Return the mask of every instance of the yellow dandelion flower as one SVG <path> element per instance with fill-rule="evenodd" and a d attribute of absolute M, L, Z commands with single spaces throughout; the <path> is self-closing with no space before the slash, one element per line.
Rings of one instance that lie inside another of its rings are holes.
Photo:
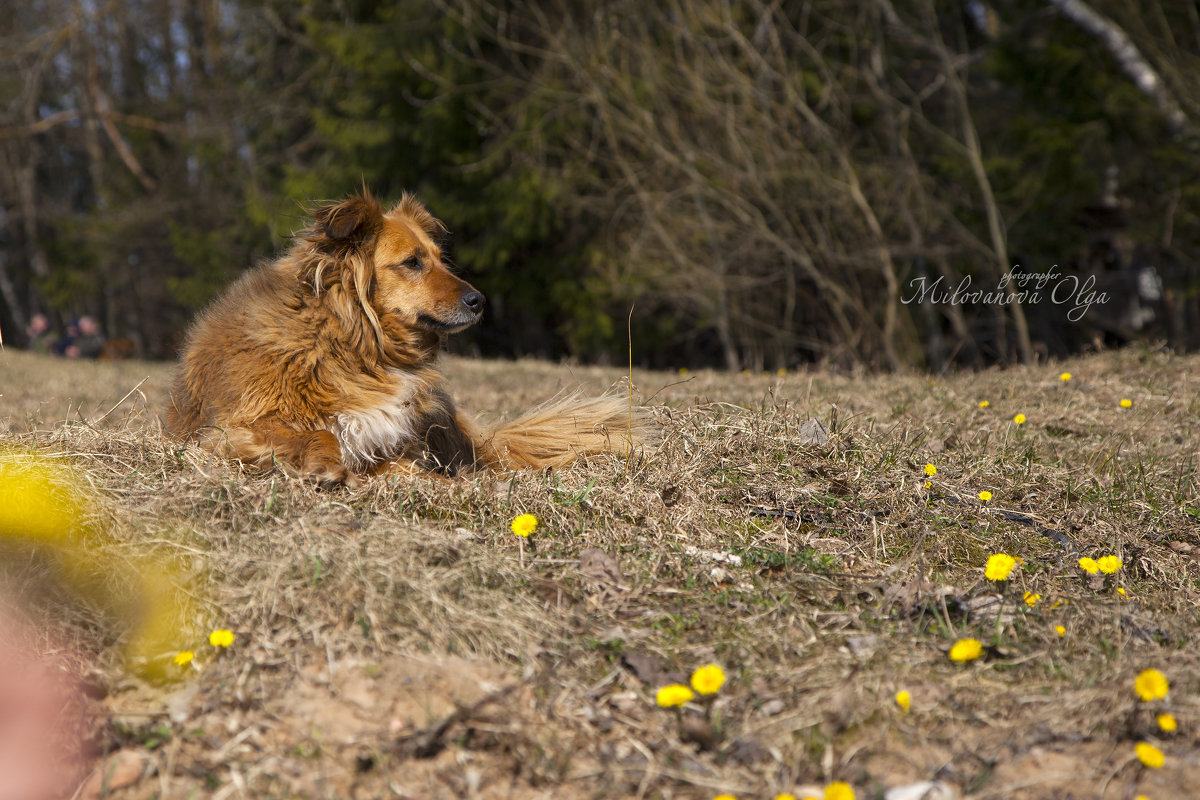
<path fill-rule="evenodd" d="M 911 694 L 906 690 L 901 690 L 895 694 L 895 703 L 905 712 L 909 712 L 911 705 Z"/>
<path fill-rule="evenodd" d="M 978 407 L 981 408 L 987 408 L 990 404 L 991 403 L 987 400 L 983 400 L 979 402 Z"/>
<path fill-rule="evenodd" d="M 985 490 L 981 490 L 978 495 L 979 499 L 984 502 L 990 501 L 992 498 L 992 492 Z"/>
<path fill-rule="evenodd" d="M 713 800 L 736 800 L 738 799 L 734 796 L 726 794 L 721 794 L 714 797 Z"/>
<path fill-rule="evenodd" d="M 1064 382 L 1069 382 L 1072 378 L 1072 374 L 1068 372 L 1064 372 L 1059 375 L 1060 380 Z"/>
<path fill-rule="evenodd" d="M 1019 413 L 1014 416 L 1013 420 L 1015 424 L 1020 425 L 1024 424 L 1026 421 L 1026 417 L 1023 413 Z"/>
<path fill-rule="evenodd" d="M 1136 694 L 1144 701 L 1148 701 L 1165 698 L 1169 690 L 1169 682 L 1163 673 L 1156 669 L 1151 668 L 1142 671 L 1135 680 L 1134 686 Z"/>
<path fill-rule="evenodd" d="M 957 640 L 949 652 L 949 658 L 956 662 L 963 662 L 972 661 L 979 658 L 983 652 L 982 644 L 978 640 L 971 638 Z"/>
<path fill-rule="evenodd" d="M 935 465 L 931 463 L 927 463 L 924 468 L 924 472 L 926 475 L 931 477 L 937 474 L 937 469 Z"/>
<path fill-rule="evenodd" d="M 1165 757 L 1162 751 L 1150 743 L 1144 742 L 1138 742 L 1135 747 L 1135 751 L 1138 759 L 1146 766 L 1154 769 L 1161 768 L 1165 761 Z"/>
<path fill-rule="evenodd" d="M 1127 595 L 1126 590 L 1122 587 L 1117 587 L 1116 591 L 1122 598 L 1127 597 Z"/>
<path fill-rule="evenodd" d="M 1099 566 L 1096 560 L 1089 557 L 1081 557 L 1078 562 L 1079 567 L 1090 574 L 1097 574 L 1099 571 Z"/>
<path fill-rule="evenodd" d="M 1133 799 L 1136 800 L 1150 800 L 1147 796 L 1143 795 L 1138 795 Z"/>
<path fill-rule="evenodd" d="M 923 484 L 923 488 L 928 489 L 932 488 L 932 482 L 928 480 L 926 480 Z"/>
<path fill-rule="evenodd" d="M 535 515 L 527 513 L 518 516 L 511 522 L 511 529 L 514 534 L 520 537 L 528 537 L 537 527 L 538 521 Z"/>
<path fill-rule="evenodd" d="M 656 694 L 656 701 L 659 706 L 666 708 L 680 706 L 694 699 L 694 694 L 691 689 L 680 684 L 671 684 L 658 690 Z"/>
<path fill-rule="evenodd" d="M 831 783 L 826 787 L 824 795 L 824 800 L 855 800 L 855 794 L 853 789 L 849 784 L 839 781 Z"/>
<path fill-rule="evenodd" d="M 232 645 L 234 638 L 232 631 L 225 629 L 219 629 L 211 632 L 209 638 L 210 644 L 216 647 L 226 648 Z"/>
<path fill-rule="evenodd" d="M 1055 631 L 1060 638 L 1065 637 L 1066 632 L 1066 628 L 1062 625 L 1056 625 L 1054 628 Z"/>
<path fill-rule="evenodd" d="M 1164 713 L 1156 716 L 1156 721 L 1161 730 L 1168 733 L 1173 732 L 1177 729 L 1178 725 L 1177 721 L 1173 714 L 1168 713 Z"/>
<path fill-rule="evenodd" d="M 988 580 L 999 581 L 1008 579 L 1011 573 L 1018 563 L 1016 559 L 1011 556 L 1004 553 L 997 553 L 989 556 L 985 569 L 985 576 Z"/>
<path fill-rule="evenodd" d="M 782 793 L 775 796 L 774 800 L 796 800 L 795 796 L 790 794 Z"/>
<path fill-rule="evenodd" d="M 700 695 L 711 695 L 717 693 L 725 681 L 725 675 L 721 667 L 715 664 L 707 664 L 695 670 L 690 679 L 691 687 Z"/>
<path fill-rule="evenodd" d="M 1132 405 L 1132 401 L 1129 399 L 1121 399 L 1119 403 L 1120 407 L 1125 408 L 1130 408 Z"/>
<path fill-rule="evenodd" d="M 190 663 L 194 658 L 194 651 L 180 651 L 173 658 L 173 663 L 179 666 L 184 666 Z"/>
<path fill-rule="evenodd" d="M 1121 559 L 1114 555 L 1107 555 L 1096 560 L 1097 567 L 1099 571 L 1105 574 L 1110 574 L 1114 573 L 1122 567 L 1123 563 Z"/>
<path fill-rule="evenodd" d="M 1024 601 L 1029 608 L 1033 608 L 1042 599 L 1041 595 L 1030 591 L 1026 591 L 1023 596 Z"/>

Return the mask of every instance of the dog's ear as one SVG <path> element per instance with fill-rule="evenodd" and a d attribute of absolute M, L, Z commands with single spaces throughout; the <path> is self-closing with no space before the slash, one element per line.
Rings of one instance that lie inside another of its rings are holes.
<path fill-rule="evenodd" d="M 318 208 L 314 213 L 315 229 L 328 244 L 344 247 L 348 245 L 354 245 L 371 239 L 378 231 L 382 223 L 383 211 L 379 202 L 368 193 L 354 195 L 339 203 Z"/>

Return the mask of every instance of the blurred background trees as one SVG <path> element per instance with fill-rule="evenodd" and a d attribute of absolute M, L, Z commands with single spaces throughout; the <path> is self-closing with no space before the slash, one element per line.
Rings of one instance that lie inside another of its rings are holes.
<path fill-rule="evenodd" d="M 451 228 L 451 252 L 462 273 L 490 298 L 485 321 L 458 346 L 484 353 L 624 361 L 630 341 L 638 364 L 763 369 L 820 361 L 842 367 L 891 368 L 1008 363 L 1140 340 L 1188 349 L 1200 346 L 1200 137 L 1200 17 L 1194 3 L 1057 0 L 826 0 L 822 2 L 570 0 L 344 0 L 21 0 L 0 10 L 0 328 L 15 344 L 32 314 L 92 315 L 146 357 L 172 357 L 191 314 L 243 269 L 281 249 L 311 202 L 340 197 L 366 184 L 385 199 L 411 189 Z M 1008 274 L 1058 272 L 1037 302 L 1018 303 Z M 1089 285 L 1108 299 L 1078 312 L 1073 287 Z M 946 295 L 968 285 L 993 297 L 951 303 Z"/>

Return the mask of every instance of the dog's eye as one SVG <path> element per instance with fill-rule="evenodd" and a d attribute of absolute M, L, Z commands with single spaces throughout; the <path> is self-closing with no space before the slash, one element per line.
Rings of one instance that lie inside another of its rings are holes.
<path fill-rule="evenodd" d="M 402 262 L 402 266 L 410 270 L 416 271 L 420 271 L 423 266 L 420 261 L 415 255 Z"/>

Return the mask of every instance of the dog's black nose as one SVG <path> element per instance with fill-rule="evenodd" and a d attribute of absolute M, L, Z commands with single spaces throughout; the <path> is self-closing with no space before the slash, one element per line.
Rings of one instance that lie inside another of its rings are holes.
<path fill-rule="evenodd" d="M 478 291 L 470 291 L 462 296 L 461 301 L 462 305 L 466 307 L 470 312 L 478 313 L 482 311 L 485 301 L 484 295 Z"/>

